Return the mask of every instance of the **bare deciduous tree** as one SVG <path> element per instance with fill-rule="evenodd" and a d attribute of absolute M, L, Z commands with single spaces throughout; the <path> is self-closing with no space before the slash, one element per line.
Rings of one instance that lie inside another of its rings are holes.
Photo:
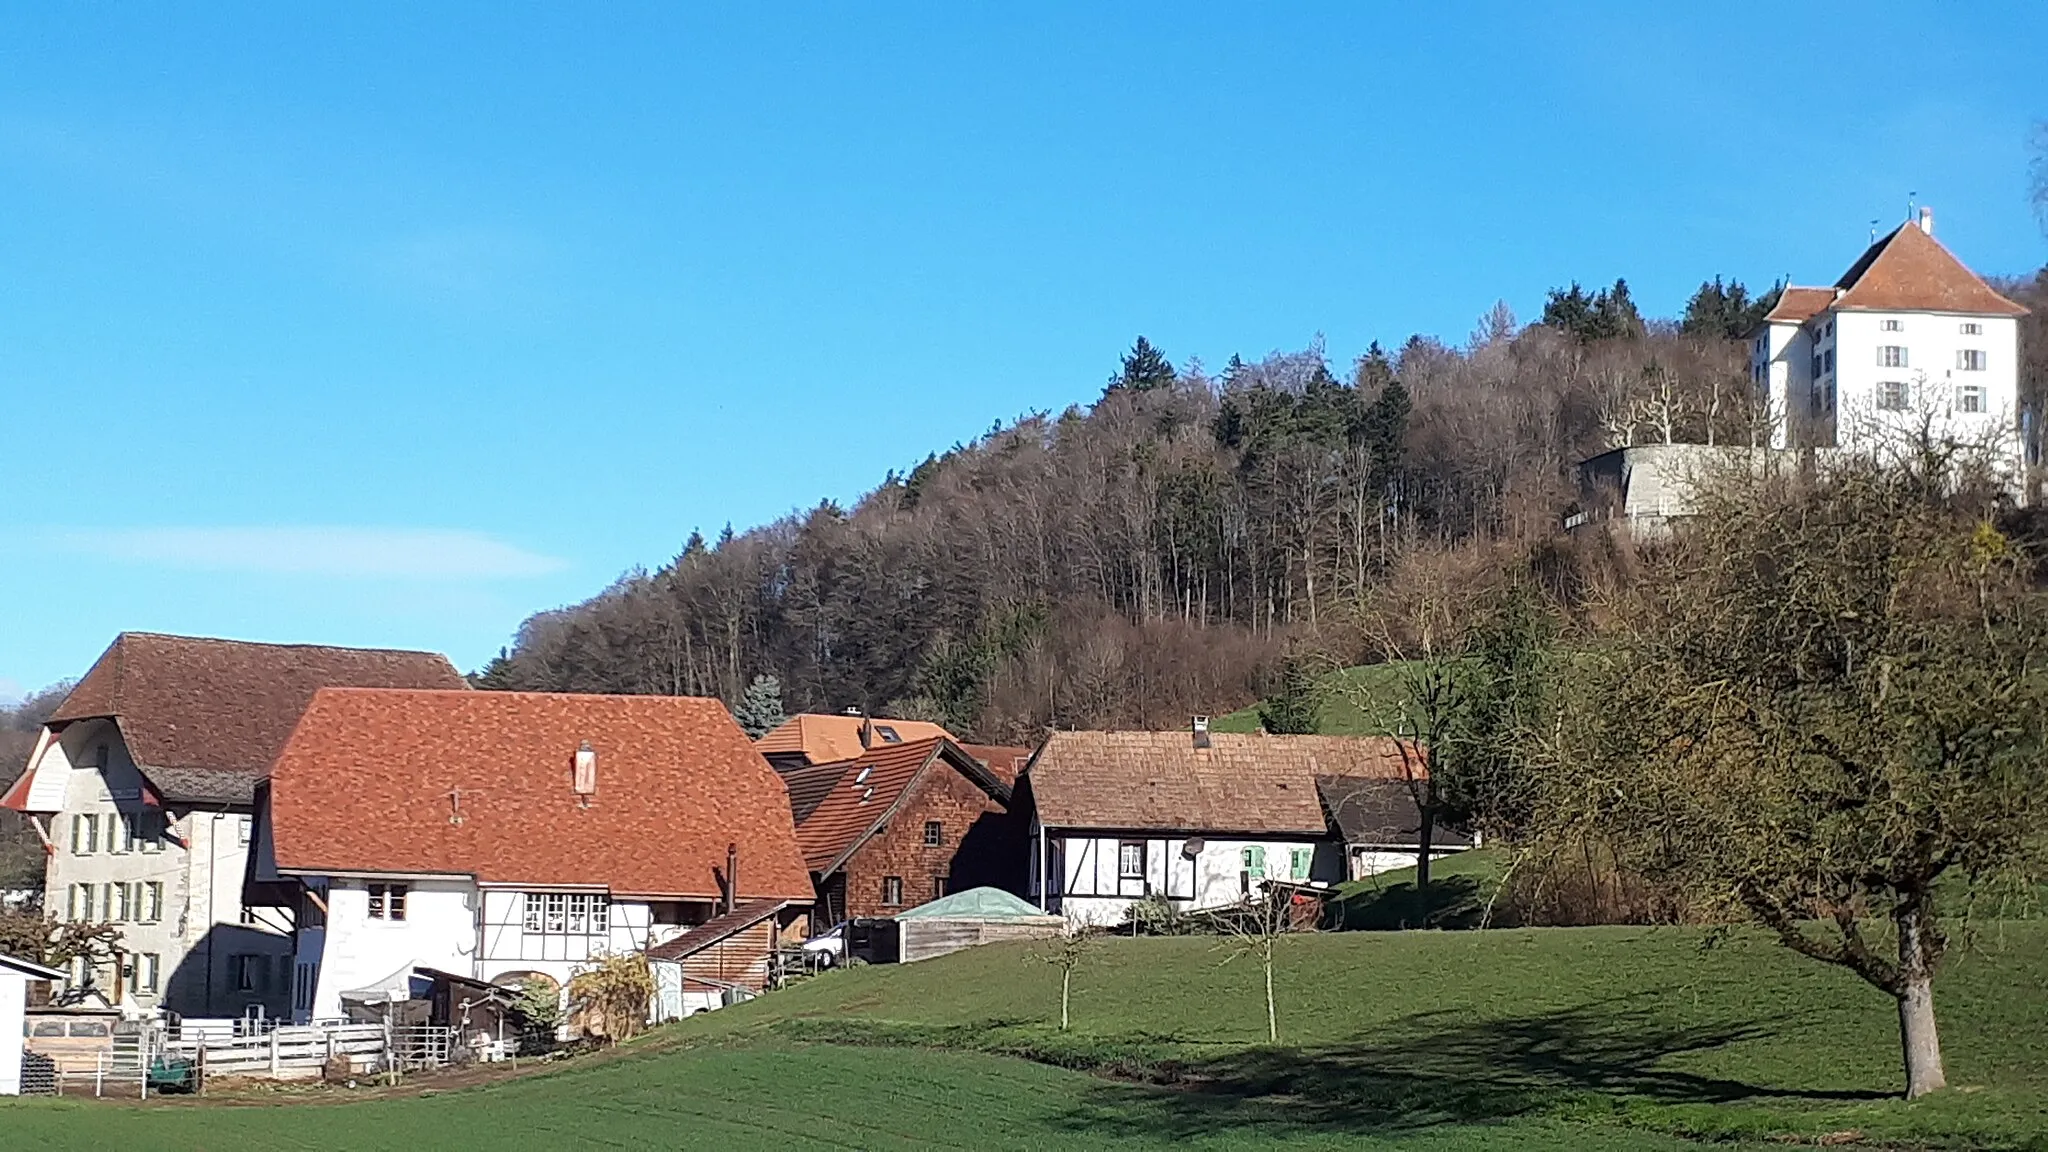
<path fill-rule="evenodd" d="M 1277 1015 L 1274 976 L 1281 940 L 1295 931 L 1293 900 L 1290 894 L 1277 886 L 1269 884 L 1247 896 L 1240 903 L 1214 913 L 1214 920 L 1223 935 L 1230 941 L 1231 959 L 1246 958 L 1257 964 L 1261 972 L 1269 1042 L 1278 1043 Z"/>
<path fill-rule="evenodd" d="M 1086 925 L 1072 925 L 1048 941 L 1044 948 L 1031 954 L 1032 959 L 1052 965 L 1059 971 L 1061 984 L 1059 1018 L 1061 1031 L 1069 1029 L 1071 985 L 1075 971 L 1093 958 L 1100 946 L 1102 933 L 1096 928 Z"/>

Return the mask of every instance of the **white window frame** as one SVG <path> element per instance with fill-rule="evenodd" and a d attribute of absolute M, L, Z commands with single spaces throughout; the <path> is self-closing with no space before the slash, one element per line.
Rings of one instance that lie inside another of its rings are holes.
<path fill-rule="evenodd" d="M 253 816 L 246 814 L 238 816 L 237 825 L 237 844 L 241 847 L 246 847 L 251 843 L 253 826 Z"/>
<path fill-rule="evenodd" d="M 1989 359 L 1988 353 L 1981 349 L 1957 349 L 1957 371 L 1978 372 L 1988 371 Z"/>
<path fill-rule="evenodd" d="M 1981 323 L 1975 322 L 1963 322 L 1959 324 L 1959 334 L 1973 336 L 1982 335 L 1982 327 Z"/>
<path fill-rule="evenodd" d="M 1141 880 L 1145 879 L 1146 845 L 1142 840 L 1125 840 L 1118 843 L 1118 880 L 1132 879 Z"/>
<path fill-rule="evenodd" d="M 128 990 L 135 994 L 154 995 L 159 991 L 160 965 L 160 953 L 137 953 L 131 955 Z"/>
<path fill-rule="evenodd" d="M 1956 388 L 1955 408 L 1960 412 L 1974 414 L 1988 412 L 1988 389 L 1982 384 L 1959 384 Z"/>
<path fill-rule="evenodd" d="M 882 883 L 882 905 L 888 907 L 900 907 L 903 903 L 903 879 L 899 876 L 885 876 Z"/>
<path fill-rule="evenodd" d="M 404 884 L 384 883 L 368 884 L 368 918 L 390 922 L 404 922 L 407 918 L 406 904 L 409 886 Z"/>
<path fill-rule="evenodd" d="M 1879 381 L 1877 388 L 1877 408 L 1883 411 L 1906 411 L 1911 405 L 1911 386 L 1909 382 L 1900 380 Z"/>
<path fill-rule="evenodd" d="M 1903 324 L 1902 320 L 1895 318 L 1886 318 L 1881 320 L 1880 329 L 1886 332 L 1898 332 L 1903 331 Z"/>
<path fill-rule="evenodd" d="M 163 883 L 155 881 L 149 881 L 137 886 L 141 889 L 140 912 L 139 923 L 157 923 L 161 921 L 162 909 Z"/>
<path fill-rule="evenodd" d="M 1882 345 L 1877 347 L 1877 366 L 1889 368 L 1908 368 L 1910 359 L 1907 347 L 1902 345 Z"/>
<path fill-rule="evenodd" d="M 609 894 L 603 893 L 521 893 L 522 906 L 520 920 L 524 931 L 531 934 L 562 936 L 607 936 L 611 926 Z"/>
<path fill-rule="evenodd" d="M 98 815 L 93 813 L 74 814 L 71 828 L 72 854 L 76 856 L 96 855 L 98 848 Z"/>

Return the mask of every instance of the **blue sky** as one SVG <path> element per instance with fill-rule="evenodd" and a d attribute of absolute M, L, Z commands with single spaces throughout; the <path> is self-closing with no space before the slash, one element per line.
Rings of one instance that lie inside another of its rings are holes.
<path fill-rule="evenodd" d="M 3 2 L 0 24 L 0 695 L 78 674 L 121 628 L 437 649 L 474 668 L 533 611 L 585 598 L 630 566 L 669 559 L 693 527 L 748 526 L 827 496 L 843 499 L 1002 418 L 1092 399 L 1134 334 L 1212 365 L 1325 336 L 1335 361 L 1421 331 L 1460 341 L 1496 298 L 1530 319 L 1550 285 L 1627 276 L 1646 310 L 1671 314 L 1704 276 L 1831 280 L 1914 193 L 1937 209 L 1938 235 L 1983 272 L 2020 272 L 2048 262 L 2048 242 L 2025 204 L 2028 125 L 2048 115 L 2048 4 L 1760 5 L 806 5 L 216 4 L 184 9 Z"/>

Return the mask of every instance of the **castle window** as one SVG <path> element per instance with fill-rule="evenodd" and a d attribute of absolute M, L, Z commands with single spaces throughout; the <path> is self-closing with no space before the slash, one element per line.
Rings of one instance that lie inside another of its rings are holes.
<path fill-rule="evenodd" d="M 943 841 L 943 827 L 941 821 L 927 821 L 924 825 L 923 841 L 925 846 L 940 846 Z"/>

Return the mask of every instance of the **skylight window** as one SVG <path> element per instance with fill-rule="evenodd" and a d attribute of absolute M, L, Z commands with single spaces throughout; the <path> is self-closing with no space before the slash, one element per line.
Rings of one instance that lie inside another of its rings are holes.
<path fill-rule="evenodd" d="M 893 727 L 888 725 L 876 725 L 874 730 L 876 734 L 883 742 L 892 744 L 901 742 L 901 737 Z"/>

